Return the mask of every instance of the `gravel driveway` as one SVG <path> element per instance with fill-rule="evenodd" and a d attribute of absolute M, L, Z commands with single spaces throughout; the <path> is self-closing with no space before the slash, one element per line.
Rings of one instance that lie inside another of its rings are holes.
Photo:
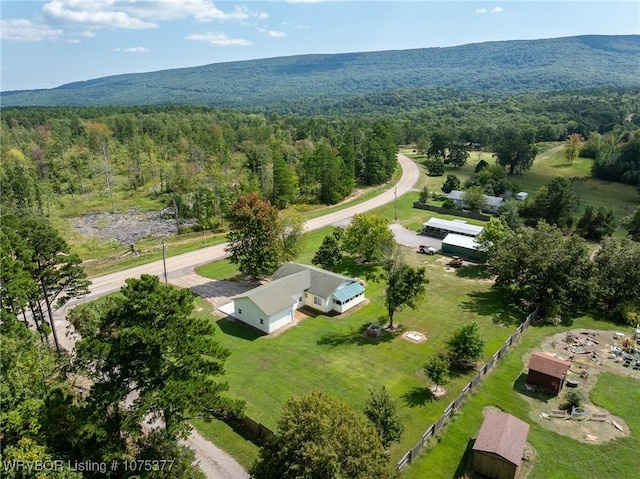
<path fill-rule="evenodd" d="M 436 238 L 420 234 L 421 233 L 404 228 L 400 223 L 393 223 L 389 226 L 395 237 L 396 243 L 403 245 L 416 248 L 421 245 L 424 245 L 434 247 L 438 251 L 442 248 L 442 243 L 441 239 Z"/>

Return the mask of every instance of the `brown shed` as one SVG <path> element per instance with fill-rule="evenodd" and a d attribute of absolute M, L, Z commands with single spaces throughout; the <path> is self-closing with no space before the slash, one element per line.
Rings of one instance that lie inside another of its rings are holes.
<path fill-rule="evenodd" d="M 528 367 L 529 370 L 527 378 L 528 383 L 539 387 L 554 394 L 558 394 L 562 388 L 568 371 L 570 367 L 571 363 L 546 353 L 538 352 L 534 352 L 531 357 Z"/>
<path fill-rule="evenodd" d="M 473 471 L 492 479 L 511 479 L 515 478 L 522 462 L 523 453 L 530 425 L 507 413 L 489 411 L 485 414 L 485 418 L 473 446 Z"/>

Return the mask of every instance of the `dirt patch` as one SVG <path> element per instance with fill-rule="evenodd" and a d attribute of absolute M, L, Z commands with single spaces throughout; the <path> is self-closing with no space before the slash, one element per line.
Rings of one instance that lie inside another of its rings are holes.
<path fill-rule="evenodd" d="M 569 413 L 564 417 L 553 411 L 560 411 L 563 406 L 565 394 L 570 389 L 566 385 L 557 397 L 544 392 L 527 390 L 525 372 L 516 383 L 516 388 L 531 405 L 530 418 L 544 427 L 558 433 L 586 443 L 598 444 L 630 435 L 630 430 L 624 419 L 613 415 L 605 409 L 594 405 L 589 399 L 589 393 L 596 383 L 599 372 L 605 371 L 615 374 L 640 378 L 640 371 L 624 365 L 619 356 L 611 353 L 611 345 L 616 346 L 621 340 L 614 338 L 613 332 L 609 331 L 579 329 L 554 335 L 546 340 L 541 346 L 541 350 L 572 362 L 566 380 L 578 381 L 577 391 L 581 392 L 585 399 L 583 406 L 586 410 L 586 414 L 581 420 L 579 415 L 572 418 Z M 523 367 L 527 367 L 531 354 L 523 355 Z"/>
<path fill-rule="evenodd" d="M 443 396 L 447 393 L 447 390 L 441 387 L 438 387 L 434 385 L 429 387 L 429 391 L 431 392 L 434 397 L 439 398 Z"/>
<path fill-rule="evenodd" d="M 164 237 L 176 234 L 176 225 L 172 211 L 165 210 L 155 212 L 139 213 L 136 208 L 131 208 L 125 213 L 118 212 L 96 213 L 90 213 L 78 218 L 69 219 L 71 227 L 82 236 L 89 238 L 99 238 L 107 242 L 116 241 L 122 245 L 130 245 L 148 237 Z M 195 223 L 193 220 L 181 221 L 180 225 L 193 227 Z"/>

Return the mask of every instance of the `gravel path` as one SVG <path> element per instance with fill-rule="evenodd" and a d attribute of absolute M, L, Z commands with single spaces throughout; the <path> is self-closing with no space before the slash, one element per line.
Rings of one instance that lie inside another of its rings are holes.
<path fill-rule="evenodd" d="M 398 223 L 393 223 L 389 226 L 395 237 L 396 242 L 403 245 L 417 248 L 419 245 L 433 246 L 436 250 L 440 250 L 442 246 L 442 242 L 440 239 L 420 234 L 420 233 L 407 229 Z"/>
<path fill-rule="evenodd" d="M 184 443 L 190 447 L 195 452 L 197 464 L 204 473 L 208 479 L 248 479 L 249 475 L 237 462 L 237 461 L 224 451 L 205 439 L 194 429 Z"/>

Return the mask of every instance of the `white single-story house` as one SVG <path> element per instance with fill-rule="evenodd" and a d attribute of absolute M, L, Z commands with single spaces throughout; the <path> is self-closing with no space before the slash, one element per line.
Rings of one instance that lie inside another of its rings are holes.
<path fill-rule="evenodd" d="M 523 191 L 522 192 L 518 192 L 515 196 L 516 200 L 524 201 L 525 200 L 528 198 L 528 193 Z"/>
<path fill-rule="evenodd" d="M 484 195 L 486 205 L 484 209 L 485 211 L 493 213 L 497 213 L 499 208 L 505 200 L 501 197 L 494 196 Z M 452 190 L 446 198 L 453 200 L 454 204 L 459 207 L 464 208 L 468 207 L 467 206 L 464 200 L 464 191 Z"/>
<path fill-rule="evenodd" d="M 233 316 L 238 319 L 268 334 L 294 321 L 294 311 L 305 305 L 324 313 L 333 312 L 342 313 L 364 301 L 364 288 L 358 280 L 344 276 L 312 266 L 295 263 L 284 263 L 272 276 L 272 281 L 244 293 L 230 298 L 234 301 Z"/>
<path fill-rule="evenodd" d="M 454 220 L 446 220 L 432 217 L 427 222 L 423 223 L 423 228 L 422 233 L 431 236 L 443 238 L 452 233 L 472 237 L 476 237 L 483 231 L 483 227 L 467 223 L 467 221 L 458 219 Z"/>

